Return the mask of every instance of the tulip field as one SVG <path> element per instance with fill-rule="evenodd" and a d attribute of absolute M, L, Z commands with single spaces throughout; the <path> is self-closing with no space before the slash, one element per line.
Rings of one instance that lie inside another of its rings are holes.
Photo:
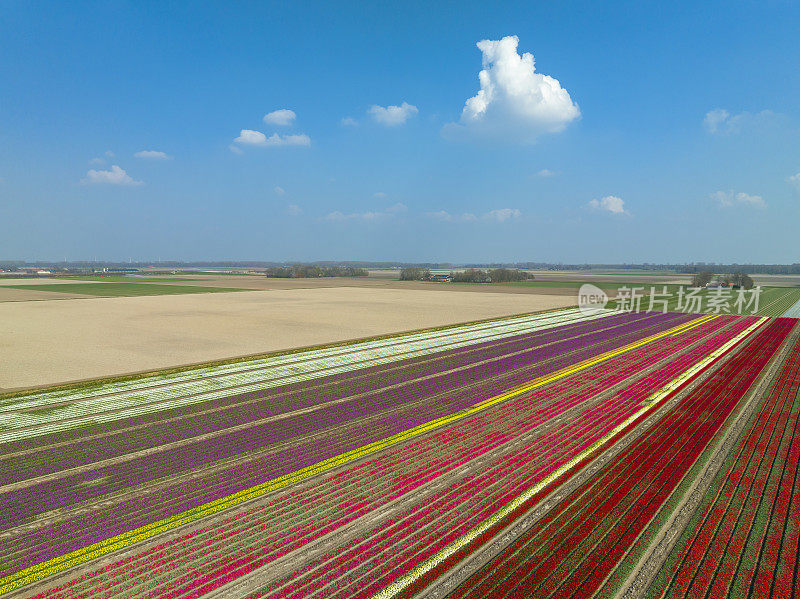
<path fill-rule="evenodd" d="M 329 346 L 127 380 L 0 398 L 0 598 L 128 598 L 561 597 L 792 597 L 800 595 L 800 327 L 796 318 L 601 310 L 589 314 L 570 308 Z"/>

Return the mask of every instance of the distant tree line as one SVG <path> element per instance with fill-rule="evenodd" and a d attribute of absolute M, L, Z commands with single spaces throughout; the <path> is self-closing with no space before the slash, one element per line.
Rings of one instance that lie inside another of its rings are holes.
<path fill-rule="evenodd" d="M 452 273 L 452 282 L 480 283 L 493 283 L 514 282 L 534 279 L 533 275 L 521 270 L 516 270 L 501 268 L 486 270 L 469 268 L 463 271 Z M 429 269 L 418 267 L 410 267 L 400 270 L 400 280 L 411 281 L 426 281 L 431 279 L 431 273 Z"/>
<path fill-rule="evenodd" d="M 796 263 L 789 265 L 750 264 L 744 265 L 735 264 L 725 265 L 712 265 L 717 272 L 723 272 L 749 274 L 784 274 L 789 275 L 796 274 L 800 274 L 800 264 Z M 686 265 L 675 268 L 677 272 L 688 274 L 698 273 L 709 270 L 709 265 L 700 264 L 698 265 Z"/>
<path fill-rule="evenodd" d="M 405 281 L 426 281 L 430 279 L 431 273 L 428 268 L 416 267 L 407 267 L 400 270 L 400 280 Z"/>
<path fill-rule="evenodd" d="M 330 277 L 364 277 L 368 276 L 368 272 L 362 268 L 343 266 L 318 266 L 303 264 L 297 264 L 292 266 L 280 267 L 273 267 L 265 269 L 265 276 L 272 278 L 307 278 Z"/>
<path fill-rule="evenodd" d="M 495 283 L 516 282 L 534 279 L 533 275 L 524 271 L 515 269 L 499 268 L 489 270 L 475 269 L 470 268 L 458 273 L 453 274 L 453 282 L 486 283 Z"/>

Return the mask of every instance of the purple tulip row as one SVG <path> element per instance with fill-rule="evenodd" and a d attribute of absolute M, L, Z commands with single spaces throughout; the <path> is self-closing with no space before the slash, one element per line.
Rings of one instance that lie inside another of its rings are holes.
<path fill-rule="evenodd" d="M 635 327 L 635 322 L 646 322 L 643 314 L 635 318 L 619 316 L 555 328 L 422 357 L 322 378 L 264 391 L 236 394 L 229 397 L 91 427 L 28 439 L 2 447 L 6 454 L 24 447 L 24 454 L 0 460 L 0 485 L 7 484 L 177 441 L 297 410 L 313 407 L 352 395 L 374 392 L 393 384 L 406 384 L 416 378 L 435 375 L 449 369 L 467 366 L 481 360 L 496 359 L 515 352 L 589 334 L 625 323 Z M 50 447 L 51 443 L 63 444 L 56 453 Z M 86 438 L 99 433 L 106 433 L 102 438 Z"/>

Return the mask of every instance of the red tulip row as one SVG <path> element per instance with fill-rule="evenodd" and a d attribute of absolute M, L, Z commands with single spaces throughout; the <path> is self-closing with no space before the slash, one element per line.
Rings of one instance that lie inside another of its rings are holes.
<path fill-rule="evenodd" d="M 798 487 L 800 440 L 798 417 L 800 410 L 800 342 L 797 342 L 784 362 L 772 388 L 762 401 L 752 426 L 746 429 L 732 462 L 715 480 L 698 516 L 698 521 L 678 544 L 680 550 L 669 563 L 669 574 L 661 584 L 660 592 L 665 596 L 676 597 L 704 595 L 708 597 L 743 596 L 766 597 L 791 597 L 796 583 L 800 513 Z"/>
<path fill-rule="evenodd" d="M 743 349 L 722 365 L 719 370 L 683 398 L 659 421 L 544 518 L 528 530 L 477 574 L 472 576 L 454 591 L 453 597 L 551 597 L 555 596 L 588 597 L 592 596 L 684 476 L 790 332 L 791 327 L 777 320 L 751 339 Z"/>

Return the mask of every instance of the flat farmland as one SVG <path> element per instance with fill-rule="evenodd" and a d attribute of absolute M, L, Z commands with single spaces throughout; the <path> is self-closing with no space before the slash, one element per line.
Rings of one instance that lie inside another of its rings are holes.
<path fill-rule="evenodd" d="M 798 564 L 798 411 L 800 407 L 800 326 L 795 318 L 669 313 L 583 312 L 566 308 L 215 364 L 78 387 L 0 396 L 0 596 L 21 599 L 109 597 L 181 599 L 482 597 L 794 597 Z M 331 308 L 339 301 L 365 314 L 383 303 L 397 310 L 395 290 L 369 290 L 378 296 L 357 300 L 364 288 L 319 289 L 241 292 L 240 297 L 283 297 L 271 321 L 316 293 Z M 99 302 L 221 299 L 235 294 L 49 302 L 37 304 L 95 304 Z M 407 290 L 424 295 L 418 309 L 430 312 L 434 294 L 449 306 L 461 293 Z M 464 293 L 470 302 L 533 299 L 537 296 Z M 409 295 L 400 298 L 407 309 L 415 300 Z"/>
<path fill-rule="evenodd" d="M 11 389 L 121 374 L 334 342 L 575 305 L 573 296 L 478 293 L 432 290 L 337 287 L 161 296 L 72 299 L 65 301 L 25 301 L 0 303 L 0 388 Z M 106 285 L 102 283 L 74 283 L 80 285 Z"/>
<path fill-rule="evenodd" d="M 160 295 L 168 295 L 194 293 L 220 293 L 238 291 L 243 290 L 236 288 L 198 286 L 184 286 L 169 284 L 163 284 L 147 282 L 72 282 L 68 283 L 44 285 L 34 284 L 8 285 L 4 289 L 16 289 L 26 291 L 43 291 L 49 293 L 68 293 L 72 295 L 79 295 L 99 297 L 122 297 Z"/>
<path fill-rule="evenodd" d="M 50 300 L 58 300 L 87 297 L 85 295 L 72 293 L 66 293 L 58 291 L 50 291 L 44 286 L 40 289 L 33 290 L 21 289 L 6 285 L 0 285 L 0 303 L 7 302 L 20 302 Z"/>

